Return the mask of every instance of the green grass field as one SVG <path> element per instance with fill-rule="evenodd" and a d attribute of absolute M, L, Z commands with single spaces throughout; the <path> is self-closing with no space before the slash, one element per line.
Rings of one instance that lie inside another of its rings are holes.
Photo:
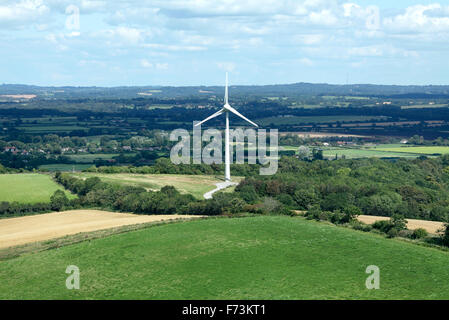
<path fill-rule="evenodd" d="M 23 203 L 49 202 L 52 194 L 57 190 L 65 190 L 53 181 L 49 175 L 39 174 L 4 174 L 0 176 L 0 201 L 14 202 L 15 201 Z M 75 198 L 76 196 L 66 191 L 67 196 L 70 198 Z"/>
<path fill-rule="evenodd" d="M 449 147 L 443 146 L 409 146 L 401 144 L 383 144 L 372 147 L 361 146 L 357 147 L 323 147 L 323 156 L 332 160 L 337 154 L 340 159 L 343 155 L 348 159 L 367 158 L 371 157 L 384 158 L 416 158 L 422 155 L 430 156 L 430 157 L 438 155 L 449 154 Z M 280 146 L 284 150 L 297 151 L 299 147 L 291 146 Z"/>
<path fill-rule="evenodd" d="M 85 178 L 97 176 L 104 182 L 114 183 L 139 186 L 153 190 L 159 190 L 164 186 L 169 185 L 173 186 L 182 193 L 189 193 L 199 199 L 203 199 L 203 194 L 216 188 L 215 184 L 222 181 L 213 176 L 195 175 L 186 175 L 154 174 L 109 174 L 87 173 L 76 173 L 75 176 Z M 233 177 L 234 181 L 238 182 L 241 179 L 237 177 Z"/>
<path fill-rule="evenodd" d="M 449 252 L 386 238 L 376 235 L 297 218 L 283 217 L 258 217 L 250 218 L 201 220 L 163 225 L 89 241 L 6 260 L 0 262 L 0 299 L 449 299 Z M 369 275 L 364 272 L 369 264 L 380 267 L 380 290 L 367 290 L 364 283 Z M 65 281 L 68 276 L 65 272 L 68 265 L 76 265 L 80 271 L 80 290 L 66 290 Z"/>
<path fill-rule="evenodd" d="M 92 167 L 92 164 L 51 164 L 47 165 L 43 165 L 39 166 L 39 169 L 43 169 L 47 170 L 51 172 L 59 171 L 64 172 L 68 172 L 73 170 L 77 171 L 81 171 L 89 168 Z"/>
<path fill-rule="evenodd" d="M 449 154 L 449 147 L 447 146 L 417 146 L 411 147 L 403 146 L 405 147 L 387 148 L 377 148 L 377 150 L 386 151 L 388 152 L 411 153 L 422 155 L 428 155 L 441 154 L 441 155 L 445 154 Z"/>
<path fill-rule="evenodd" d="M 312 123 L 333 123 L 338 121 L 343 122 L 363 121 L 376 120 L 380 120 L 385 119 L 385 117 L 379 116 L 306 116 L 304 117 L 293 116 L 289 117 L 269 117 L 256 120 L 258 124 L 263 126 L 265 125 L 269 125 L 273 123 L 279 125 L 290 125 Z"/>
<path fill-rule="evenodd" d="M 400 158 L 415 158 L 420 155 L 410 153 L 402 152 L 394 152 L 390 150 L 382 149 L 375 149 L 353 148 L 329 148 L 323 150 L 323 155 L 327 158 L 335 158 L 336 154 L 340 159 L 344 155 L 348 159 L 367 158 L 371 157 L 382 158 L 393 158 L 397 157 Z"/>
<path fill-rule="evenodd" d="M 69 159 L 79 163 L 93 163 L 95 159 L 96 160 L 108 160 L 113 158 L 114 157 L 120 155 L 118 154 L 76 154 L 72 155 L 68 155 Z"/>

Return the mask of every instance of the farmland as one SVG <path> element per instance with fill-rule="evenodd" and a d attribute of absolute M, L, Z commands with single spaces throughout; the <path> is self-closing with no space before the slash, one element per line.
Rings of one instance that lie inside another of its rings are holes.
<path fill-rule="evenodd" d="M 80 163 L 91 163 L 95 160 L 108 160 L 113 158 L 114 157 L 120 155 L 118 154 L 79 154 L 75 155 L 69 155 L 68 157 L 75 162 Z"/>
<path fill-rule="evenodd" d="M 180 219 L 187 219 L 194 216 L 166 215 L 137 215 L 125 213 L 110 212 L 94 210 L 73 210 L 75 211 L 58 212 L 29 216 L 4 219 L 0 220 L 0 248 L 4 248 L 14 246 L 53 239 L 82 232 L 89 232 L 131 225 Z"/>
<path fill-rule="evenodd" d="M 449 278 L 449 256 L 447 252 L 390 239 L 376 235 L 305 220 L 301 218 L 277 217 L 258 217 L 254 218 L 200 220 L 158 226 L 99 239 L 0 261 L 1 299 L 445 299 L 449 298 L 449 283 L 443 280 Z M 80 267 L 81 281 L 80 290 L 67 290 L 65 286 L 66 275 L 65 270 L 70 264 Z M 379 266 L 381 278 L 380 290 L 367 290 L 365 286 L 366 275 L 365 270 L 368 265 Z"/>
<path fill-rule="evenodd" d="M 348 159 L 369 158 L 369 157 L 382 158 L 408 158 L 412 159 L 421 156 L 425 156 L 432 157 L 440 155 L 449 154 L 449 147 L 443 146 L 410 146 L 395 144 L 382 144 L 375 146 L 353 146 L 331 147 L 322 147 L 324 157 L 327 158 L 332 159 L 338 156 L 338 158 L 344 157 Z M 297 148 L 290 146 L 281 146 L 285 150 L 297 150 Z"/>
<path fill-rule="evenodd" d="M 149 190 L 159 190 L 164 186 L 169 185 L 173 186 L 182 193 L 191 194 L 198 199 L 202 199 L 204 194 L 205 193 L 214 189 L 216 183 L 220 182 L 220 180 L 213 176 L 205 176 L 207 175 L 200 176 L 160 174 L 153 174 L 155 175 L 148 174 L 144 175 L 138 174 L 109 174 L 87 173 L 76 173 L 75 176 L 81 178 L 98 177 L 103 181 L 116 184 L 123 184 L 143 187 Z M 234 178 L 237 182 L 240 178 Z"/>
<path fill-rule="evenodd" d="M 427 155 L 438 155 L 449 154 L 449 147 L 443 146 L 414 146 L 410 147 L 392 147 L 394 148 L 384 147 L 386 148 L 381 147 L 376 149 L 377 150 L 388 152 L 403 153 L 408 153 Z"/>
<path fill-rule="evenodd" d="M 398 151 L 393 151 L 388 149 L 376 148 L 350 147 L 332 147 L 328 148 L 323 148 L 323 155 L 327 158 L 334 158 L 337 156 L 340 158 L 344 156 L 348 159 L 368 158 L 372 157 L 379 158 L 415 158 L 419 156 L 418 154 Z"/>
<path fill-rule="evenodd" d="M 385 117 L 365 116 L 333 116 L 305 117 L 286 116 L 284 117 L 275 117 L 263 118 L 258 121 L 260 125 L 264 125 L 266 126 L 271 124 L 278 125 L 293 125 L 297 124 L 318 123 L 334 123 L 339 121 L 344 122 L 379 120 L 383 119 Z"/>
<path fill-rule="evenodd" d="M 5 174 L 0 176 L 0 202 L 5 201 L 12 202 L 16 201 L 22 203 L 49 202 L 52 194 L 57 190 L 63 190 L 63 188 L 55 183 L 50 176 L 41 174 Z M 75 196 L 66 191 L 67 196 L 70 198 L 75 198 Z"/>
<path fill-rule="evenodd" d="M 40 171 L 41 170 L 47 170 L 51 172 L 60 171 L 81 171 L 87 169 L 93 165 L 91 164 L 50 164 L 48 165 L 43 165 L 39 166 Z"/>

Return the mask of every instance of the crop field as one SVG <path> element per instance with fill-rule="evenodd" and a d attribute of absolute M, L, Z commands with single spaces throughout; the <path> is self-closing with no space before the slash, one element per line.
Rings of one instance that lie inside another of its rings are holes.
<path fill-rule="evenodd" d="M 79 163 L 91 163 L 95 160 L 108 160 L 113 158 L 114 157 L 120 155 L 118 154 L 77 154 L 73 155 L 69 155 L 68 157 L 72 160 Z"/>
<path fill-rule="evenodd" d="M 397 144 L 386 144 L 373 147 L 367 147 L 363 146 L 357 147 L 331 147 L 323 148 L 323 155 L 327 158 L 334 158 L 337 154 L 339 158 L 343 156 L 350 159 L 369 157 L 388 158 L 415 158 L 424 155 L 431 157 L 445 154 L 449 154 L 449 147 L 443 146 L 408 146 Z M 290 147 L 284 147 L 290 149 Z"/>
<path fill-rule="evenodd" d="M 323 149 L 323 153 L 324 157 L 329 158 L 335 158 L 336 154 L 340 158 L 343 156 L 348 159 L 365 158 L 373 157 L 382 158 L 415 158 L 420 155 L 410 153 L 402 152 L 395 152 L 387 150 L 381 149 L 376 149 L 354 148 L 341 148 L 329 148 Z"/>
<path fill-rule="evenodd" d="M 199 216 L 161 215 L 141 215 L 93 210 L 75 210 L 71 211 L 59 212 L 4 219 L 0 219 L 0 248 L 3 248 L 31 243 L 38 241 L 44 241 L 69 235 L 73 235 L 82 232 L 88 232 L 105 229 L 115 228 L 128 225 L 133 225 L 151 222 L 156 222 L 180 219 L 189 219 Z"/>
<path fill-rule="evenodd" d="M 424 108 L 439 108 L 448 107 L 448 105 L 446 104 L 427 104 L 413 105 L 413 104 L 411 105 L 401 106 L 401 109 L 407 109 Z"/>
<path fill-rule="evenodd" d="M 199 175 L 181 175 L 159 174 L 109 174 L 87 173 L 76 173 L 75 176 L 83 178 L 87 178 L 95 176 L 106 182 L 131 185 L 144 187 L 148 190 L 159 190 L 164 186 L 170 185 L 173 186 L 182 193 L 191 194 L 199 199 L 203 199 L 203 194 L 216 188 L 215 184 L 222 181 L 213 176 Z M 233 177 L 234 181 L 238 182 L 241 179 L 237 177 Z"/>
<path fill-rule="evenodd" d="M 49 175 L 39 174 L 4 174 L 0 176 L 0 202 L 2 201 L 26 203 L 49 202 L 52 194 L 57 190 L 64 190 L 63 188 L 53 181 Z M 75 198 L 76 196 L 66 191 L 67 196 L 70 198 Z"/>
<path fill-rule="evenodd" d="M 47 165 L 43 165 L 39 166 L 40 171 L 41 170 L 47 170 L 51 172 L 60 171 L 62 172 L 67 171 L 81 171 L 89 168 L 92 167 L 92 164 L 49 164 Z"/>
<path fill-rule="evenodd" d="M 181 223 L 167 224 L 120 234 L 0 261 L 0 276 L 1 281 L 0 299 L 449 299 L 449 252 L 430 248 L 398 240 L 387 239 L 381 236 L 306 220 L 302 218 L 280 217 L 255 217 L 255 218 L 195 220 Z M 68 265 L 76 265 L 80 271 L 80 290 L 67 290 L 65 284 L 67 277 L 65 271 Z M 380 290 L 366 290 L 365 283 L 368 276 L 366 269 L 370 264 L 380 268 Z"/>
<path fill-rule="evenodd" d="M 403 146 L 405 147 L 387 148 L 383 148 L 381 147 L 376 149 L 378 150 L 390 152 L 407 153 L 412 153 L 421 155 L 438 155 L 449 154 L 449 147 L 447 146 L 417 146 L 409 147 Z"/>
<path fill-rule="evenodd" d="M 312 123 L 332 123 L 340 121 L 341 122 L 366 121 L 373 120 L 380 120 L 386 118 L 381 116 L 317 116 L 313 117 L 309 116 L 302 117 L 292 116 L 287 117 L 269 117 L 256 120 L 258 124 L 263 126 L 272 124 L 283 125 L 290 125 Z"/>
<path fill-rule="evenodd" d="M 51 126 L 45 125 L 47 126 L 22 126 L 18 128 L 28 133 L 45 133 L 52 132 L 50 133 L 64 132 L 68 132 L 76 130 L 87 130 L 87 128 L 86 127 L 76 126 L 69 126 L 71 125 L 63 126 Z"/>

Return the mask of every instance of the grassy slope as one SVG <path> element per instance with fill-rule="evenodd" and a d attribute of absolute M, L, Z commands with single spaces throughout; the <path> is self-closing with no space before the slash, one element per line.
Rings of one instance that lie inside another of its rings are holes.
<path fill-rule="evenodd" d="M 158 190 L 167 185 L 172 185 L 182 193 L 189 193 L 199 199 L 203 199 L 203 194 L 216 188 L 215 184 L 222 181 L 213 176 L 197 175 L 188 175 L 152 174 L 108 174 L 86 173 L 74 174 L 78 177 L 88 178 L 89 177 L 97 176 L 102 180 L 106 182 L 140 186 L 151 189 Z M 240 181 L 239 177 L 233 177 L 234 181 Z"/>
<path fill-rule="evenodd" d="M 65 190 L 53 181 L 50 176 L 41 174 L 4 174 L 0 176 L 0 201 L 6 201 L 11 202 L 15 201 L 23 203 L 49 202 L 52 194 L 57 190 Z M 74 198 L 75 196 L 66 191 L 67 196 L 70 198 Z"/>
<path fill-rule="evenodd" d="M 353 299 L 449 299 L 449 253 L 382 237 L 297 218 L 281 217 L 258 217 L 252 218 L 203 220 L 165 225 L 81 243 L 0 262 L 0 298 L 5 299 L 61 299 L 84 298 L 103 299 L 107 298 L 128 299 L 336 299 L 344 298 Z M 381 290 L 366 290 L 365 285 L 365 267 L 375 264 L 381 269 Z M 81 278 L 81 289 L 77 291 L 65 289 L 66 267 L 73 264 L 80 268 Z"/>

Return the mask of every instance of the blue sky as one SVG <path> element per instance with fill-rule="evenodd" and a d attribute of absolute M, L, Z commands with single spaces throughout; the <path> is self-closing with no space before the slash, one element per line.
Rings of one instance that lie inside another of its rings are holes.
<path fill-rule="evenodd" d="M 110 86 L 135 85 L 222 85 L 225 71 L 229 71 L 231 84 L 267 84 L 305 82 L 342 84 L 350 83 L 399 84 L 449 84 L 449 1 L 407 0 L 386 1 L 292 0 L 119 0 L 112 1 L 91 0 L 0 0 L 0 83 L 20 83 L 40 85 Z"/>

